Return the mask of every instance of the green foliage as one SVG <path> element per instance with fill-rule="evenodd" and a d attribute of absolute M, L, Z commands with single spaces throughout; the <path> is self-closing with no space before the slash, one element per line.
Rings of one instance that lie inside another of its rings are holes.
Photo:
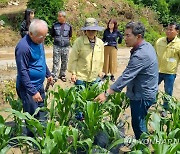
<path fill-rule="evenodd" d="M 5 103 L 9 103 L 9 99 L 12 98 L 14 98 L 16 95 L 16 88 L 15 81 L 13 80 L 6 80 L 4 81 L 3 82 L 4 86 L 5 86 L 2 91 L 2 97 L 4 98 L 2 98 Z"/>
<path fill-rule="evenodd" d="M 94 98 L 100 93 L 106 89 L 109 83 L 107 82 L 101 87 L 94 85 L 86 88 L 78 87 L 73 87 L 69 89 L 63 89 L 58 86 L 57 89 L 53 90 L 48 93 L 50 106 L 50 109 L 44 108 L 38 108 L 32 117 L 29 113 L 24 113 L 11 109 L 4 110 L 11 113 L 7 120 L 0 116 L 0 153 L 6 153 L 9 149 L 8 143 L 13 143 L 22 147 L 25 145 L 28 153 L 33 146 L 33 144 L 37 146 L 40 153 L 54 154 L 59 153 L 80 153 L 80 151 L 84 151 L 88 153 L 91 153 L 98 150 L 98 153 L 108 153 L 110 149 L 125 142 L 124 138 L 121 138 L 118 123 L 119 115 L 129 106 L 129 102 L 124 93 L 115 94 L 109 97 L 109 98 L 105 103 L 101 104 L 97 102 L 94 102 Z M 127 141 L 134 143 L 131 153 L 143 153 L 151 154 L 151 150 L 144 144 L 148 141 L 150 142 L 155 153 L 168 153 L 172 154 L 180 150 L 179 146 L 180 126 L 179 120 L 180 110 L 180 105 L 178 100 L 170 96 L 160 92 L 157 97 L 157 103 L 150 110 L 146 118 L 148 126 L 149 124 L 152 132 L 143 133 L 140 140 L 131 139 Z M 103 148 L 94 145 L 94 137 L 100 132 L 104 132 L 108 137 L 108 144 Z M 35 118 L 36 114 L 41 110 L 47 110 L 49 114 L 49 119 L 46 125 L 43 124 Z M 165 98 L 168 101 L 169 105 L 168 117 L 161 117 L 158 110 L 162 110 L 162 103 Z M 27 127 L 35 134 L 34 138 L 22 136 L 21 137 L 23 124 L 22 121 L 26 121 Z M 6 126 L 5 123 L 9 119 L 15 119 L 17 131 L 11 126 Z M 84 120 L 77 120 L 75 117 L 77 110 L 83 112 Z M 12 132 L 14 137 L 11 138 Z"/>
<path fill-rule="evenodd" d="M 147 143 L 151 144 L 154 151 L 154 152 L 159 154 L 162 153 L 166 154 L 164 153 L 172 154 L 180 152 L 179 140 L 180 132 L 179 116 L 180 114 L 180 106 L 179 101 L 175 98 L 168 95 L 164 93 L 160 92 L 157 97 L 157 102 L 154 107 L 156 108 L 152 108 L 148 114 L 146 118 L 148 124 L 152 131 L 147 133 L 149 134 L 144 133 L 141 135 L 141 139 L 138 141 L 134 141 L 136 142 L 133 148 L 132 148 L 134 153 L 135 152 L 140 149 L 144 151 L 142 152 L 145 153 L 150 154 L 145 143 L 147 144 Z M 165 98 L 168 102 L 169 107 L 168 114 L 166 117 L 161 117 L 159 113 L 159 112 L 163 110 L 162 104 L 163 102 Z M 143 143 L 143 139 L 145 139 L 144 141 Z"/>
<path fill-rule="evenodd" d="M 108 83 L 107 81 L 101 88 L 96 84 L 95 84 L 86 88 L 77 87 L 73 87 L 69 89 L 63 89 L 58 86 L 56 90 L 48 92 L 48 95 L 50 99 L 50 109 L 44 108 L 38 108 L 32 117 L 29 113 L 22 113 L 16 110 L 12 109 L 6 109 L 5 111 L 12 114 L 7 118 L 14 119 L 16 129 L 9 127 L 11 129 L 11 133 L 18 142 L 15 144 L 26 145 L 27 147 L 27 152 L 32 148 L 32 144 L 29 144 L 30 141 L 37 146 L 40 153 L 53 153 L 51 154 L 60 153 L 64 153 L 73 152 L 78 153 L 78 151 L 85 151 L 91 153 L 93 146 L 94 138 L 99 131 L 104 131 L 108 134 L 109 138 L 109 143 L 106 148 L 107 151 L 118 144 L 122 143 L 123 139 L 119 140 L 120 138 L 120 134 L 119 130 L 115 124 L 109 120 L 112 119 L 107 120 L 106 117 L 113 117 L 115 120 L 119 115 L 126 107 L 120 110 L 116 110 L 122 105 L 117 103 L 119 98 L 122 102 L 126 103 L 126 99 L 124 94 L 121 96 L 120 94 L 116 99 L 116 95 L 113 95 L 113 97 L 105 103 L 101 104 L 97 102 L 94 102 L 94 98 L 105 89 L 107 89 Z M 39 121 L 35 117 L 40 110 L 44 110 L 48 111 L 49 115 L 49 119 L 46 125 Z M 31 138 L 21 137 L 22 132 L 22 128 L 25 124 L 21 121 L 26 121 L 27 126 L 35 135 L 34 140 Z M 82 111 L 85 119 L 81 121 L 77 120 L 75 116 L 78 111 Z M 107 110 L 109 106 L 113 106 L 114 100 L 117 107 Z M 5 120 L 0 116 L 0 122 L 5 123 Z M 6 148 L 8 144 L 4 144 L 2 149 L 7 150 Z M 4 135 L 4 138 L 7 142 L 11 142 L 9 138 L 6 139 Z M 110 114 L 112 110 L 113 115 Z"/>
<path fill-rule="evenodd" d="M 10 148 L 7 147 L 7 143 L 9 142 L 6 142 L 10 139 L 11 127 L 7 127 L 5 124 L 5 122 L 4 118 L 0 115 L 0 152 L 1 154 L 4 150 L 5 152 Z"/>
<path fill-rule="evenodd" d="M 50 110 L 50 119 L 53 119 L 56 115 L 56 117 L 60 125 L 68 125 L 69 119 L 71 115 L 72 109 L 72 105 L 75 100 L 75 96 L 74 89 L 72 88 L 69 90 L 63 90 L 62 88 L 58 86 L 58 90 L 56 91 L 51 91 L 51 93 L 53 96 L 52 104 Z M 57 114 L 57 115 L 54 114 L 56 114 L 54 109 L 55 106 Z"/>
<path fill-rule="evenodd" d="M 53 24 L 53 23 L 57 21 L 57 15 L 59 11 L 64 9 L 64 1 L 62 0 L 36 0 L 38 1 L 33 0 L 29 0 L 27 4 L 27 7 L 35 10 L 35 17 L 46 21 L 49 27 L 49 31 L 50 30 Z M 46 42 L 47 44 L 52 43 L 52 39 L 50 35 L 48 37 L 47 35 Z M 43 7 L 40 7 L 41 6 Z"/>
<path fill-rule="evenodd" d="M 170 20 L 173 21 L 177 21 L 175 22 L 180 23 L 180 1 L 178 0 L 167 0 L 169 4 L 170 14 Z"/>
<path fill-rule="evenodd" d="M 133 1 L 135 4 L 142 5 L 150 7 L 158 14 L 160 23 L 161 23 L 165 26 L 166 25 L 170 22 L 174 21 L 179 22 L 180 20 L 180 10 L 179 12 L 180 6 L 180 1 L 178 0 L 130 0 L 128 1 Z"/>
<path fill-rule="evenodd" d="M 108 111 L 110 112 L 112 122 L 117 125 L 118 124 L 120 120 L 119 117 L 120 113 L 123 113 L 126 108 L 128 108 L 129 104 L 129 101 L 125 94 L 126 93 L 115 93 L 114 95 L 110 96 L 111 98 L 111 103 L 109 103 L 107 110 Z"/>
<path fill-rule="evenodd" d="M 12 28 L 13 30 L 18 31 L 19 31 L 20 25 L 23 19 L 23 13 L 21 12 L 16 12 L 18 13 L 6 14 L 0 15 L 0 20 L 2 20 L 6 23 L 5 24 L 4 26 L 8 26 Z"/>
<path fill-rule="evenodd" d="M 145 40 L 149 42 L 153 45 L 154 45 L 157 39 L 161 37 L 161 36 L 157 31 L 157 27 L 149 24 L 148 20 L 146 20 L 146 19 L 142 17 L 141 19 L 140 17 L 140 20 L 144 25 L 146 29 L 145 36 Z"/>
<path fill-rule="evenodd" d="M 2 19 L 5 23 L 5 25 L 8 21 L 8 17 L 5 15 L 1 15 L 0 18 L 1 21 Z"/>
<path fill-rule="evenodd" d="M 169 2 L 169 8 L 171 12 L 171 14 L 178 15 L 180 15 L 180 10 L 179 12 L 180 6 L 180 1 L 178 0 L 166 0 L 167 2 L 168 4 Z"/>
<path fill-rule="evenodd" d="M 128 23 L 124 22 L 120 22 L 118 26 L 118 29 L 122 32 L 124 32 L 125 28 L 125 25 Z"/>

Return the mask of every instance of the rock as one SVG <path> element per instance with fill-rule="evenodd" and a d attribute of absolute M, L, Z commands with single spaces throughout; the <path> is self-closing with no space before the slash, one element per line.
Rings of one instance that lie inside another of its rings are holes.
<path fill-rule="evenodd" d="M 17 2 L 12 2 L 12 4 L 18 6 L 20 4 Z"/>
<path fill-rule="evenodd" d="M 3 20 L 0 20 L 0 24 L 2 27 L 5 23 Z"/>
<path fill-rule="evenodd" d="M 19 5 L 19 1 L 10 1 L 9 3 L 8 1 L 8 5 L 14 5 L 18 6 Z"/>
<path fill-rule="evenodd" d="M 12 1 L 11 1 L 7 3 L 9 4 L 8 5 L 12 6 L 10 5 L 12 5 Z"/>
<path fill-rule="evenodd" d="M 90 5 L 92 4 L 88 1 L 85 2 L 89 5 Z"/>
<path fill-rule="evenodd" d="M 92 3 L 94 7 L 97 7 L 97 4 L 96 3 Z"/>

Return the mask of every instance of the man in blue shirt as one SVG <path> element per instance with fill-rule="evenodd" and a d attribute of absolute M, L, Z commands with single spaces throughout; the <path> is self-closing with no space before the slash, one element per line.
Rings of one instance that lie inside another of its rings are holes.
<path fill-rule="evenodd" d="M 29 27 L 29 31 L 28 35 L 27 35 L 20 40 L 15 49 L 15 56 L 17 68 L 17 76 L 16 87 L 17 93 L 21 100 L 22 100 L 24 113 L 25 112 L 27 112 L 33 115 L 35 111 L 38 107 L 43 107 L 44 105 L 45 94 L 44 89 L 43 83 L 46 77 L 48 81 L 49 82 L 53 84 L 53 79 L 49 70 L 46 64 L 45 55 L 43 44 L 44 41 L 48 31 L 48 27 L 46 22 L 42 20 L 36 19 L 34 19 L 31 23 Z M 46 119 L 46 112 L 40 111 L 39 112 L 36 117 L 39 120 L 45 121 Z M 27 135 L 33 137 L 34 135 L 31 131 L 27 130 Z"/>
<path fill-rule="evenodd" d="M 131 54 L 130 59 L 128 65 L 123 73 L 109 89 L 95 98 L 95 100 L 100 102 L 104 102 L 110 94 L 117 92 L 121 92 L 124 87 L 127 86 L 127 96 L 130 100 L 131 113 L 132 119 L 132 124 L 133 130 L 135 134 L 136 139 L 139 139 L 142 133 L 147 131 L 145 119 L 148 110 L 151 105 L 155 102 L 156 96 L 158 89 L 158 64 L 155 50 L 150 43 L 146 42 L 144 39 L 145 28 L 141 23 L 137 22 L 131 22 L 126 25 L 125 30 L 125 34 L 124 36 L 127 47 L 134 47 L 130 50 Z"/>

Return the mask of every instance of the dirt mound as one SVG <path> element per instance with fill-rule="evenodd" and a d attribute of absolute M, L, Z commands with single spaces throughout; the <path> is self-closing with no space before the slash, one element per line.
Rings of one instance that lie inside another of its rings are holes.
<path fill-rule="evenodd" d="M 73 40 L 79 35 L 81 34 L 80 27 L 82 27 L 86 18 L 89 17 L 93 17 L 97 19 L 102 26 L 106 27 L 106 24 L 110 18 L 114 18 L 118 21 L 119 27 L 120 30 L 123 31 L 124 26 L 128 21 L 135 20 L 144 20 L 151 25 L 155 25 L 159 25 L 157 21 L 155 19 L 155 15 L 150 9 L 146 8 L 138 8 L 135 5 L 123 0 L 113 1 L 114 0 L 108 1 L 100 0 L 96 1 L 88 0 L 67 0 L 66 2 L 65 9 L 67 13 L 68 22 L 72 25 L 73 29 Z M 15 46 L 18 41 L 20 38 L 19 32 L 19 28 L 20 22 L 21 22 L 23 17 L 23 13 L 26 8 L 26 4 L 28 0 L 20 0 L 18 7 L 14 5 L 10 6 L 9 5 L 5 7 L 0 9 L 0 20 L 4 20 L 5 21 L 5 25 L 4 27 L 0 27 L 0 47 L 5 46 Z M 160 26 L 156 26 L 156 30 L 161 28 Z M 103 33 L 99 33 L 100 36 Z"/>
<path fill-rule="evenodd" d="M 26 6 L 27 0 L 20 0 L 19 3 L 19 5 L 7 5 L 4 7 L 0 8 L 0 20 L 3 20 L 5 23 L 5 25 L 1 26 L 0 24 L 0 47 L 7 46 L 15 46 L 16 44 L 19 40 L 21 38 L 18 30 L 19 28 L 19 21 L 21 21 L 23 16 L 23 13 L 26 8 Z"/>
<path fill-rule="evenodd" d="M 5 27 L 7 28 L 1 27 L 0 28 L 0 47 L 5 46 L 13 46 L 17 43 L 20 38 L 20 36 L 18 32 L 14 31 L 13 31 L 11 27 Z"/>
<path fill-rule="evenodd" d="M 143 19 L 146 23 L 150 23 L 147 25 L 155 26 L 156 28 L 155 29 L 160 31 L 161 27 L 156 19 L 156 15 L 153 11 L 148 8 L 144 8 L 136 6 L 135 5 L 123 0 L 113 1 L 114 0 L 108 1 L 100 0 L 96 1 L 88 0 L 81 0 L 80 2 L 76 0 L 68 0 L 67 5 L 66 3 L 65 9 L 67 12 L 68 21 L 73 25 L 73 29 L 77 35 L 78 34 L 80 33 L 79 30 L 82 25 L 83 27 L 83 24 L 85 20 L 85 18 L 89 17 L 93 17 L 97 19 L 100 23 L 102 25 L 106 28 L 106 24 L 110 18 L 113 18 L 117 20 L 119 25 L 119 30 L 123 30 L 125 24 L 130 21 L 143 21 Z"/>

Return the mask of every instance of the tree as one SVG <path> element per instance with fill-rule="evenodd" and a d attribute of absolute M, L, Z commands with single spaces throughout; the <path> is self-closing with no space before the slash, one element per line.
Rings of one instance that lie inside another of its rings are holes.
<path fill-rule="evenodd" d="M 27 7 L 35 10 L 35 17 L 46 21 L 48 25 L 49 30 L 50 30 L 53 24 L 57 19 L 57 14 L 59 11 L 64 9 L 64 1 L 62 0 L 29 0 L 27 4 Z M 51 36 L 48 36 L 46 39 L 46 43 L 48 44 L 52 42 L 52 40 Z"/>
<path fill-rule="evenodd" d="M 136 4 L 141 4 L 145 6 L 151 7 L 154 11 L 156 11 L 159 16 L 159 22 L 163 24 L 163 25 L 167 25 L 167 23 L 168 23 L 172 20 L 171 17 L 171 13 L 174 12 L 173 7 L 177 7 L 177 3 L 180 3 L 179 0 L 131 0 Z M 172 7 L 172 11 L 171 9 Z M 179 8 L 180 10 L 180 7 Z"/>

